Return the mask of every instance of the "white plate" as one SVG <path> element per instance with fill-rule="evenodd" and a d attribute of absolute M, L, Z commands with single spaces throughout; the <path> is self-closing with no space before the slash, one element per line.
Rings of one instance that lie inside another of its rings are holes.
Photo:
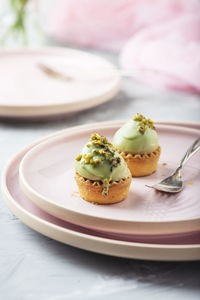
<path fill-rule="evenodd" d="M 93 107 L 111 99 L 117 93 L 119 89 L 120 78 L 114 66 L 103 58 L 85 52 L 72 49 L 60 48 L 42 48 L 35 50 L 0 50 L 0 80 L 1 84 L 0 95 L 0 117 L 29 118 L 49 117 L 62 115 Z M 75 79 L 68 81 L 52 78 L 43 73 L 38 66 L 42 63 L 60 72 L 65 73 Z"/>
<path fill-rule="evenodd" d="M 44 210 L 53 215 L 64 220 L 83 226 L 106 232 L 110 232 L 130 234 L 168 234 L 180 232 L 188 232 L 194 230 L 200 230 L 200 207 L 199 182 L 200 181 L 199 154 L 192 158 L 184 168 L 184 177 L 186 182 L 184 190 L 180 193 L 171 195 L 160 193 L 146 187 L 145 185 L 151 185 L 163 178 L 171 173 L 188 147 L 199 134 L 198 130 L 182 128 L 173 126 L 157 125 L 157 129 L 162 152 L 158 171 L 150 176 L 139 178 L 133 178 L 132 183 L 128 197 L 123 202 L 108 206 L 100 205 L 94 205 L 83 200 L 77 195 L 77 187 L 74 178 L 74 163 L 75 159 L 93 131 L 99 132 L 111 139 L 114 133 L 122 124 L 117 122 L 104 122 L 65 130 L 55 136 L 44 141 L 29 151 L 24 157 L 20 166 L 20 183 L 23 191 L 34 203 Z M 163 166 L 163 162 L 168 164 Z"/>
<path fill-rule="evenodd" d="M 172 260 L 182 261 L 187 260 L 196 260 L 200 259 L 200 251 L 199 234 L 195 234 L 191 235 L 191 238 L 184 235 L 181 242 L 180 236 L 176 238 L 176 235 L 168 244 L 160 244 L 163 239 L 155 238 L 159 244 L 152 243 L 152 240 L 148 245 L 147 243 L 129 242 L 101 237 L 89 230 L 80 228 L 75 225 L 65 222 L 50 215 L 41 210 L 30 201 L 21 191 L 19 185 L 19 164 L 24 155 L 34 146 L 42 140 L 40 140 L 22 150 L 11 159 L 4 170 L 2 178 L 2 190 L 3 196 L 8 206 L 15 215 L 19 218 L 27 225 L 37 231 L 49 237 L 59 241 L 76 247 L 94 252 L 110 255 L 138 259 L 159 260 L 163 260 L 167 261 Z M 51 137 L 56 135 L 54 133 Z"/>

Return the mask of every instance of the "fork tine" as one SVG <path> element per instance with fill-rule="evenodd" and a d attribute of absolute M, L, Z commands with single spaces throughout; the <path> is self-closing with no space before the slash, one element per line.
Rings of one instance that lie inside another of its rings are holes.
<path fill-rule="evenodd" d="M 146 185 L 145 186 L 150 188 L 154 188 L 154 186 Z"/>

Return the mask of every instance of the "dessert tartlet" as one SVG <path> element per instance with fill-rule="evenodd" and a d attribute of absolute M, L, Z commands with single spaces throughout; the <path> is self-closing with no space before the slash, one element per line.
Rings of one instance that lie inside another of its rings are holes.
<path fill-rule="evenodd" d="M 154 123 L 151 119 L 147 119 L 141 114 L 136 114 L 133 118 L 124 124 L 115 134 L 113 140 L 113 146 L 122 156 L 126 162 L 129 168 L 132 175 L 136 177 L 149 175 L 156 171 L 158 166 L 158 162 L 160 155 L 161 149 L 158 143 L 158 138 L 154 124 Z"/>
<path fill-rule="evenodd" d="M 107 139 L 99 134 L 95 133 L 96 134 L 92 134 L 87 144 L 83 148 L 81 154 L 76 158 L 75 167 L 76 172 L 75 177 L 76 182 L 78 186 L 79 192 L 81 197 L 86 200 L 93 203 L 102 204 L 107 204 L 116 203 L 121 201 L 125 199 L 128 194 L 132 178 L 132 177 L 126 163 L 121 155 L 114 150 L 111 143 L 109 143 Z"/>

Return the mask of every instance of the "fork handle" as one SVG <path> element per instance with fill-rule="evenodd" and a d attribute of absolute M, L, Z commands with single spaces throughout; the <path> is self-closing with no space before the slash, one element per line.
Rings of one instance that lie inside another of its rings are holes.
<path fill-rule="evenodd" d="M 197 152 L 200 148 L 200 137 L 198 137 L 190 147 L 189 147 L 181 161 L 179 166 L 175 172 L 174 175 L 176 174 L 180 174 L 178 175 L 181 176 L 180 171 L 181 173 L 182 168 L 187 161 L 188 161 L 191 156 Z"/>

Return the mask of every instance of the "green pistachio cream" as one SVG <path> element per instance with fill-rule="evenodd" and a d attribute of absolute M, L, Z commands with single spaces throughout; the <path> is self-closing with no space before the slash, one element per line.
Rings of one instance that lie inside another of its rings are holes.
<path fill-rule="evenodd" d="M 109 184 L 114 181 L 118 181 L 124 178 L 131 176 L 130 172 L 122 156 L 115 151 L 112 146 L 107 139 L 99 134 L 95 133 L 96 134 L 92 134 L 87 144 L 83 148 L 81 154 L 76 158 L 75 167 L 76 172 L 84 178 L 102 183 L 103 188 L 102 193 L 103 195 L 108 196 Z"/>
<path fill-rule="evenodd" d="M 118 150 L 125 153 L 136 154 L 146 154 L 150 153 L 154 151 L 158 148 L 158 137 L 155 128 L 154 123 L 151 119 L 147 119 L 141 114 L 136 114 L 133 119 L 125 123 L 115 134 L 113 140 L 113 146 Z"/>

